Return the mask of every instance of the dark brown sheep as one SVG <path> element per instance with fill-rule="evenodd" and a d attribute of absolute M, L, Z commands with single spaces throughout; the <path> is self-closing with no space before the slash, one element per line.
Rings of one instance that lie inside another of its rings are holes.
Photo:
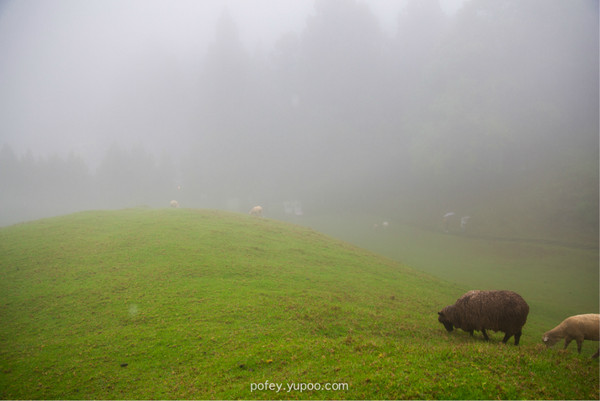
<path fill-rule="evenodd" d="M 454 327 L 459 328 L 473 335 L 474 330 L 482 331 L 485 341 L 489 340 L 486 330 L 500 331 L 505 333 L 502 343 L 506 343 L 513 334 L 517 346 L 522 333 L 522 327 L 525 325 L 529 310 L 529 306 L 521 296 L 511 291 L 484 291 L 474 290 L 468 292 L 458 299 L 455 304 L 445 307 L 438 314 L 438 321 L 444 325 L 448 332 L 452 331 Z"/>

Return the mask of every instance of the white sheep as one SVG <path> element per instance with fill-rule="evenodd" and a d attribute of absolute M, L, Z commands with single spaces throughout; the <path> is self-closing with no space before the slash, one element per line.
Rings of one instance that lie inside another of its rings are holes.
<path fill-rule="evenodd" d="M 174 200 L 171 200 L 170 202 L 170 206 L 173 208 L 178 208 L 180 207 L 178 201 Z"/>
<path fill-rule="evenodd" d="M 569 317 L 564 320 L 557 326 L 543 335 L 542 340 L 546 346 L 550 347 L 557 343 L 560 339 L 565 338 L 564 349 L 566 349 L 572 340 L 576 340 L 578 353 L 581 353 L 582 344 L 584 340 L 600 341 L 600 314 L 583 314 Z M 600 350 L 592 357 L 597 358 L 599 354 Z"/>
<path fill-rule="evenodd" d="M 262 217 L 262 213 L 263 209 L 261 206 L 255 206 L 250 210 L 249 214 L 253 216 Z"/>

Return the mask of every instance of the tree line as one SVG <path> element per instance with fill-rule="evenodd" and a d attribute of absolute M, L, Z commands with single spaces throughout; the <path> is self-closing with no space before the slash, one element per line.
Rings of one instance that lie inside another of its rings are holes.
<path fill-rule="evenodd" d="M 71 207 L 114 207 L 141 204 L 163 204 L 163 197 L 186 196 L 190 206 L 221 206 L 231 198 L 250 203 L 299 198 L 321 209 L 339 206 L 395 209 L 400 204 L 429 214 L 458 206 L 474 209 L 500 194 L 511 193 L 538 205 L 553 219 L 598 227 L 598 3 L 591 0 L 564 1 L 560 0 L 471 0 L 455 16 L 444 15 L 437 1 L 412 0 L 398 17 L 396 33 L 386 33 L 367 5 L 353 0 L 317 0 L 303 32 L 281 35 L 271 50 L 252 52 L 243 46 L 234 18 L 226 10 L 217 24 L 214 41 L 191 76 L 180 78 L 174 70 L 159 69 L 148 85 L 165 88 L 171 97 L 183 91 L 188 106 L 181 110 L 165 110 L 183 123 L 167 139 L 184 145 L 182 154 L 156 157 L 141 149 L 110 148 L 98 169 L 92 172 L 78 156 L 34 160 L 29 156 L 16 157 L 6 146 L 1 155 L 2 170 L 3 202 L 16 205 L 24 199 L 35 201 L 54 196 L 73 200 Z M 172 192 L 181 185 L 187 192 Z"/>
<path fill-rule="evenodd" d="M 34 157 L 30 151 L 18 157 L 7 144 L 0 148 L 0 203 L 2 210 L 0 217 L 0 225 L 15 223 L 20 221 L 91 209 L 134 207 L 153 207 L 168 206 L 171 198 L 177 195 L 175 166 L 168 157 L 157 159 L 141 147 L 125 149 L 115 144 L 106 153 L 104 159 L 95 171 L 90 170 L 84 159 L 72 152 L 66 157 L 55 155 L 44 157 Z"/>

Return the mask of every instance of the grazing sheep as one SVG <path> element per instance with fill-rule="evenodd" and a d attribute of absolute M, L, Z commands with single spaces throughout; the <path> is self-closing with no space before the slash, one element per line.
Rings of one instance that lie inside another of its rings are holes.
<path fill-rule="evenodd" d="M 262 213 L 263 209 L 261 206 L 255 206 L 250 210 L 249 214 L 253 216 L 262 217 Z"/>
<path fill-rule="evenodd" d="M 178 208 L 180 207 L 178 201 L 174 200 L 170 201 L 170 206 L 173 208 Z"/>
<path fill-rule="evenodd" d="M 566 349 L 572 340 L 576 340 L 578 353 L 581 353 L 582 344 L 584 340 L 600 341 L 600 314 L 583 314 L 569 317 L 564 320 L 557 326 L 543 335 L 542 340 L 547 347 L 550 347 L 557 343 L 560 339 L 565 338 L 564 349 Z M 600 352 L 600 348 L 592 357 L 597 358 Z"/>
<path fill-rule="evenodd" d="M 456 327 L 468 332 L 472 335 L 474 330 L 482 331 L 485 341 L 489 340 L 486 330 L 500 331 L 506 334 L 501 342 L 506 343 L 513 334 L 517 346 L 522 333 L 522 328 L 525 324 L 529 310 L 529 306 L 521 296 L 511 291 L 484 291 L 474 290 L 468 292 L 458 299 L 454 305 L 447 306 L 438 313 L 438 321 L 444 325 L 449 333 Z"/>

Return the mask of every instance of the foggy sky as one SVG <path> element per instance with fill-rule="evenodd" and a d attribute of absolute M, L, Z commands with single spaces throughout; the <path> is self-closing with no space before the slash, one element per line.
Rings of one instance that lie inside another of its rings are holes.
<path fill-rule="evenodd" d="M 372 0 L 226 0 L 89 0 L 25 0 L 0 2 L 0 206 L 0 224 L 89 208 L 162 207 L 175 198 L 185 207 L 216 207 L 243 211 L 256 204 L 281 210 L 285 201 L 302 201 L 306 210 L 369 209 L 423 221 L 459 208 L 473 217 L 473 227 L 487 219 L 487 227 L 494 227 L 493 204 L 511 193 L 518 195 L 507 216 L 530 215 L 562 232 L 566 224 L 598 234 L 598 2 L 593 0 Z"/>
<path fill-rule="evenodd" d="M 99 0 L 95 1 L 61 0 L 45 1 L 6 1 L 0 8 L 0 145 L 7 144 L 19 155 L 30 149 L 36 157 L 56 153 L 64 155 L 73 150 L 94 165 L 112 142 L 118 141 L 126 146 L 142 143 L 153 152 L 163 148 L 169 133 L 159 129 L 153 131 L 152 117 L 148 116 L 148 131 L 138 126 L 128 126 L 124 112 L 135 118 L 138 99 L 121 97 L 128 92 L 135 96 L 143 96 L 144 79 L 164 68 L 159 61 L 150 58 L 153 52 L 169 55 L 171 67 L 189 73 L 198 66 L 214 36 L 216 23 L 225 9 L 231 14 L 244 44 L 251 52 L 269 52 L 274 42 L 283 34 L 289 32 L 301 33 L 305 26 L 307 16 L 313 12 L 314 0 L 226 0 L 181 0 L 175 1 L 153 0 Z M 377 0 L 365 2 L 379 18 L 384 30 L 396 30 L 397 18 L 406 1 Z M 455 12 L 464 0 L 443 0 L 439 3 L 449 13 Z M 129 72 L 137 75 L 138 82 L 122 81 Z M 185 88 L 179 88 L 180 100 L 185 104 L 187 94 Z M 170 120 L 170 130 L 185 129 Z M 145 67 L 139 68 L 140 59 Z"/>

